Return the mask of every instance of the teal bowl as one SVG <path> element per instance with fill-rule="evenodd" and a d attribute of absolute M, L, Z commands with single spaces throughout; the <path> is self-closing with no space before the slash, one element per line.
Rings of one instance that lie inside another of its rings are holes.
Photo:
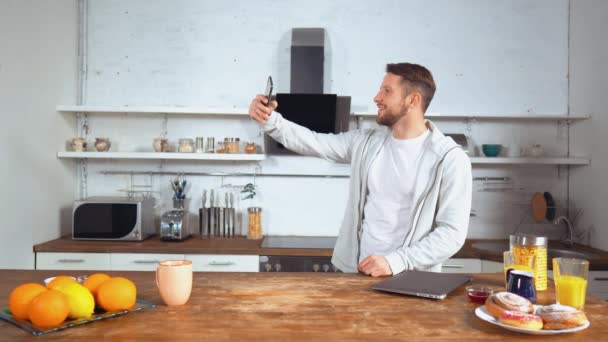
<path fill-rule="evenodd" d="M 483 144 L 482 146 L 482 150 L 485 156 L 490 157 L 495 157 L 499 155 L 500 154 L 502 145 L 498 144 Z"/>

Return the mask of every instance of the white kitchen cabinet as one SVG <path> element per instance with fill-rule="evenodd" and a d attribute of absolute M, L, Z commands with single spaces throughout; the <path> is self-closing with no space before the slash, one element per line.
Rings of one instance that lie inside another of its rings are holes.
<path fill-rule="evenodd" d="M 133 271 L 155 271 L 159 262 L 163 260 L 184 260 L 184 254 L 160 254 L 138 253 L 112 253 L 110 256 L 112 270 Z"/>
<path fill-rule="evenodd" d="M 259 272 L 259 255 L 217 255 L 195 254 L 185 254 L 185 259 L 193 261 L 193 270 L 199 272 Z"/>
<path fill-rule="evenodd" d="M 43 270 L 111 270 L 110 254 L 106 253 L 66 253 L 44 252 L 38 252 L 36 255 L 36 269 Z"/>
<path fill-rule="evenodd" d="M 481 260 L 482 273 L 503 273 L 504 271 L 503 263 L 502 262 L 498 262 L 485 260 Z"/>
<path fill-rule="evenodd" d="M 480 273 L 482 270 L 481 264 L 481 260 L 479 259 L 452 258 L 451 258 L 443 263 L 442 268 L 442 272 L 447 273 Z"/>

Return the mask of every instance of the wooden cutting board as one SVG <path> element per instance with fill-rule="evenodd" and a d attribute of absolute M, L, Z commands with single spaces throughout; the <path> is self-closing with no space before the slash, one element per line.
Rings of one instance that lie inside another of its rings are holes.
<path fill-rule="evenodd" d="M 532 216 L 534 221 L 537 223 L 543 222 L 545 220 L 547 212 L 547 204 L 544 196 L 541 192 L 536 192 L 533 196 L 531 202 Z"/>

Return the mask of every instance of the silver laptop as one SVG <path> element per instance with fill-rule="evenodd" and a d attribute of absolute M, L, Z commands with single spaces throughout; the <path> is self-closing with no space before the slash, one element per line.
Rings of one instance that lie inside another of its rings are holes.
<path fill-rule="evenodd" d="M 443 299 L 451 292 L 457 288 L 468 282 L 472 279 L 470 276 L 459 274 L 428 272 L 412 270 L 403 272 L 370 287 L 375 290 L 435 299 Z"/>

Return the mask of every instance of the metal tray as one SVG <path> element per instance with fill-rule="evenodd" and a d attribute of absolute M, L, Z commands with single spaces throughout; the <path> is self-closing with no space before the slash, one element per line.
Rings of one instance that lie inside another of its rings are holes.
<path fill-rule="evenodd" d="M 117 317 L 132 312 L 140 311 L 145 308 L 152 308 L 157 306 L 155 304 L 139 299 L 137 299 L 134 307 L 129 310 L 114 312 L 95 312 L 91 317 L 72 320 L 67 320 L 59 326 L 42 330 L 33 325 L 31 322 L 23 320 L 18 320 L 14 319 L 8 308 L 5 308 L 0 311 L 0 319 L 8 322 L 36 336 L 43 335 L 48 333 L 57 331 L 105 319 Z"/>

